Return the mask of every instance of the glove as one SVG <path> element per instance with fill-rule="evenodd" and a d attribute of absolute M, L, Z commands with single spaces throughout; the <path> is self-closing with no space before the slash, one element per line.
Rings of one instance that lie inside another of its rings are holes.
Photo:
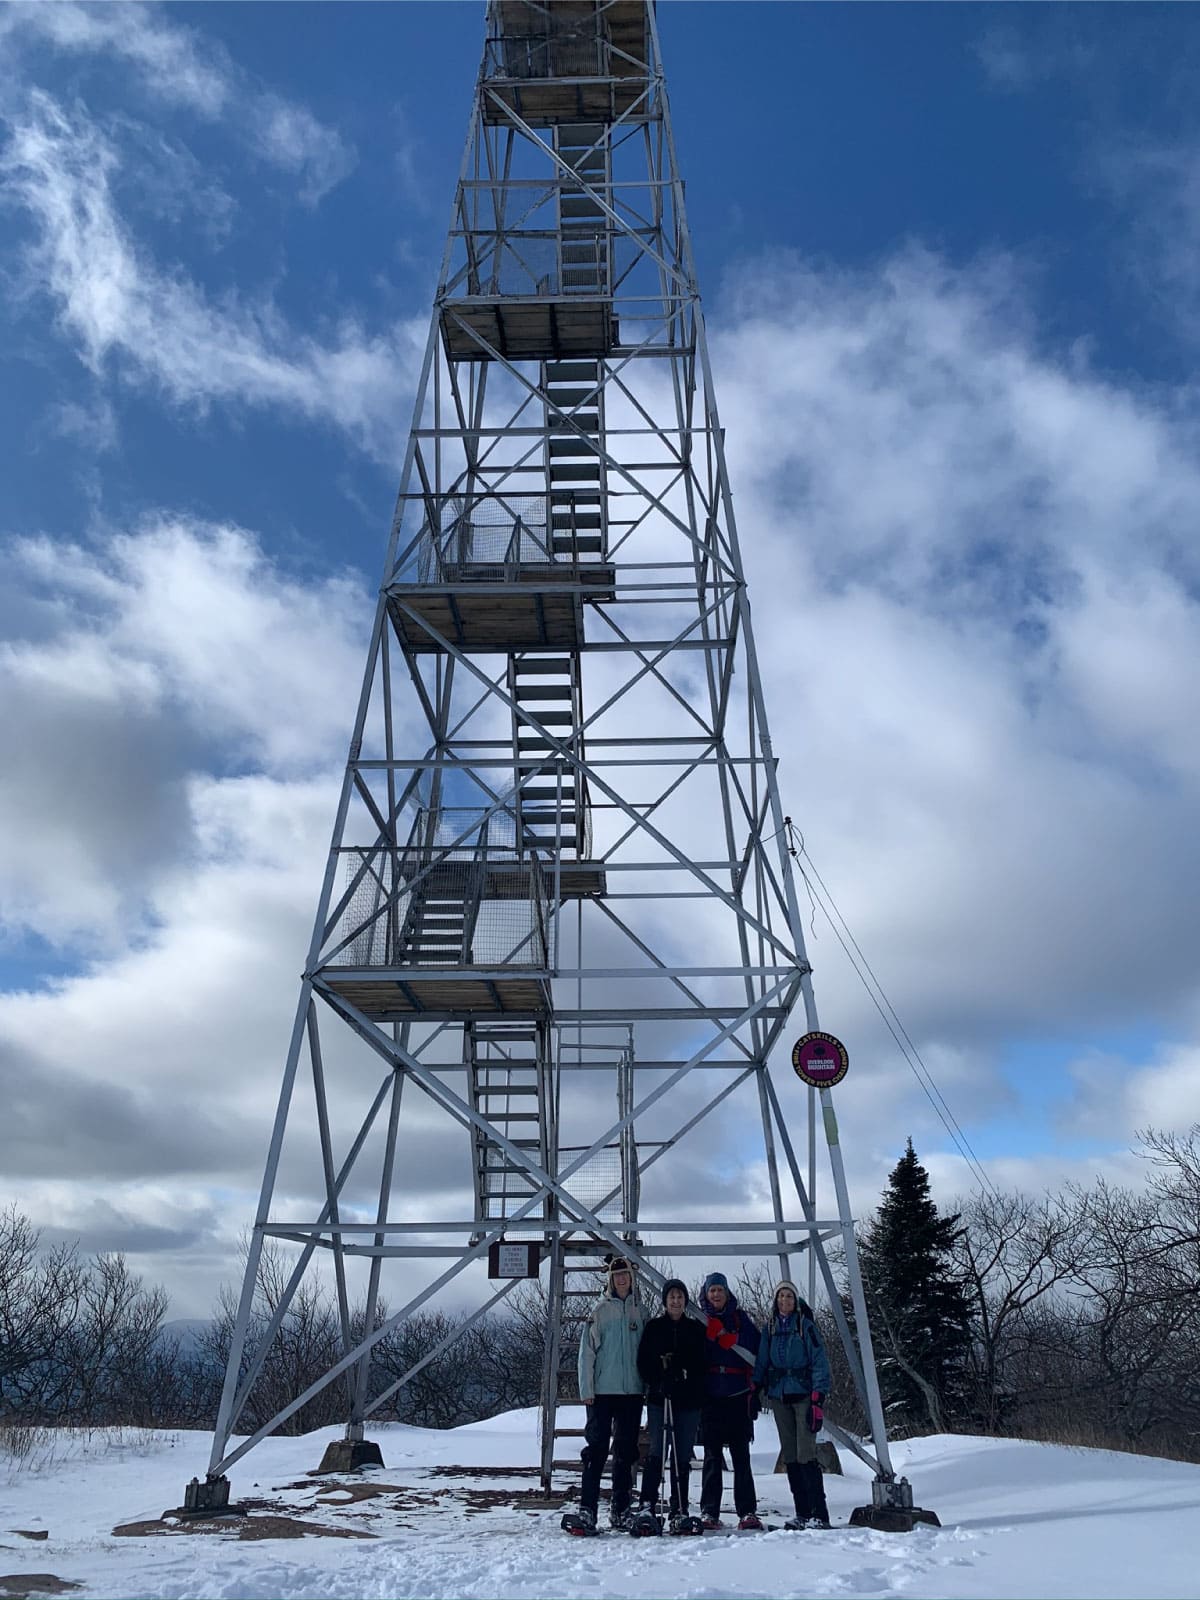
<path fill-rule="evenodd" d="M 737 1334 L 733 1331 L 725 1331 L 717 1339 L 718 1346 L 723 1349 L 732 1349 L 737 1342 Z"/>
<path fill-rule="evenodd" d="M 813 1390 L 807 1413 L 807 1426 L 810 1432 L 814 1434 L 819 1433 L 823 1424 L 822 1392 Z"/>
<path fill-rule="evenodd" d="M 706 1334 L 709 1339 L 714 1340 L 719 1340 L 720 1336 L 725 1332 L 724 1325 L 720 1318 L 710 1315 L 707 1320 L 706 1327 Z"/>

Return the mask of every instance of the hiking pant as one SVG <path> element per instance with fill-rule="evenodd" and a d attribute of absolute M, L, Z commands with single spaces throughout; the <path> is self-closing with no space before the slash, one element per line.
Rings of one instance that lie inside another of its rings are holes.
<path fill-rule="evenodd" d="M 702 1428 L 704 1455 L 700 1500 L 702 1513 L 716 1518 L 719 1514 L 723 1490 L 722 1446 L 729 1448 L 733 1472 L 734 1505 L 739 1518 L 757 1511 L 757 1502 L 750 1461 L 750 1443 L 752 1427 L 748 1410 L 748 1393 L 735 1396 L 709 1399 L 702 1409 Z"/>
<path fill-rule="evenodd" d="M 599 1394 L 587 1409 L 580 1506 L 595 1513 L 598 1507 L 600 1480 L 612 1441 L 612 1510 L 616 1515 L 630 1508 L 634 1465 L 637 1458 L 637 1443 L 642 1405 L 641 1395 Z"/>
<path fill-rule="evenodd" d="M 651 1402 L 647 1408 L 649 1447 L 641 1484 L 641 1502 L 652 1505 L 657 1499 L 662 1479 L 664 1456 L 671 1462 L 670 1513 L 688 1511 L 690 1462 L 700 1418 L 699 1409 L 686 1410 L 672 1409 L 674 1432 L 674 1452 L 664 1432 L 664 1405 Z"/>
<path fill-rule="evenodd" d="M 807 1462 L 793 1462 L 786 1465 L 787 1476 L 792 1493 L 797 1520 L 803 1522 L 814 1517 L 826 1523 L 829 1519 L 821 1469 L 818 1462 L 814 1459 Z"/>
<path fill-rule="evenodd" d="M 773 1412 L 785 1465 L 815 1461 L 817 1457 L 816 1435 L 809 1430 L 807 1422 L 809 1398 L 801 1400 L 771 1399 L 769 1403 Z"/>

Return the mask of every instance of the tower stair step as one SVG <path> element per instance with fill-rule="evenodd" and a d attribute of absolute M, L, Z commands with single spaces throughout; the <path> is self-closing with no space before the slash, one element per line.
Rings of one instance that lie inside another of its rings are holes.
<path fill-rule="evenodd" d="M 590 361 L 574 360 L 563 360 L 545 363 L 545 375 L 548 383 L 561 382 L 573 382 L 581 380 L 595 381 L 598 376 L 598 364 Z"/>
<path fill-rule="evenodd" d="M 602 496 L 598 493 L 579 496 L 573 505 L 552 505 L 551 529 L 553 533 L 568 535 L 589 526 L 594 529 L 599 529 L 602 506 Z"/>
<path fill-rule="evenodd" d="M 516 699 L 521 700 L 569 700 L 573 698 L 575 690 L 571 684 L 564 685 L 545 683 L 538 683 L 525 687 L 518 685 L 516 689 Z"/>
<path fill-rule="evenodd" d="M 577 719 L 572 711 L 563 711 L 547 710 L 537 712 L 535 719 L 546 727 L 555 726 L 573 726 Z"/>
<path fill-rule="evenodd" d="M 568 413 L 558 410 L 552 410 L 548 415 L 548 426 L 557 427 L 569 422 L 577 427 L 586 434 L 599 435 L 599 415 L 597 411 L 583 411 L 575 410 Z M 561 405 L 561 399 L 555 396 L 556 404 Z"/>
<path fill-rule="evenodd" d="M 517 672 L 523 675 L 568 675 L 572 670 L 574 663 L 571 657 L 548 657 L 524 656 L 515 663 Z"/>

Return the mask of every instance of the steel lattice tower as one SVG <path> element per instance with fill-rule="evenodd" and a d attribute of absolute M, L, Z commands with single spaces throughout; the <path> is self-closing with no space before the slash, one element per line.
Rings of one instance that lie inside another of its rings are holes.
<path fill-rule="evenodd" d="M 823 1279 L 872 1428 L 871 1450 L 835 1432 L 876 1470 L 876 1507 L 903 1507 L 908 1487 L 891 1473 L 831 1092 L 789 1089 L 811 1153 L 807 1183 L 768 1064 L 798 1004 L 811 1031 L 818 1023 L 768 728 L 652 7 L 643 0 L 493 0 L 357 713 L 261 1191 L 203 1503 L 228 1494 L 227 1468 L 327 1382 L 345 1385 L 349 1441 L 410 1376 L 371 1393 L 371 1346 L 504 1239 L 536 1245 L 550 1310 L 543 1389 L 542 1473 L 550 1478 L 570 1299 L 606 1250 L 632 1254 L 650 1283 L 663 1281 L 648 1256 L 776 1257 L 785 1274 L 797 1254 Z M 344 1351 L 319 1382 L 232 1449 L 229 1443 L 263 1362 L 245 1343 L 261 1253 L 272 1238 L 299 1248 L 265 1337 L 270 1339 L 315 1257 L 333 1263 Z M 760 1214 L 701 1221 L 702 1197 L 685 1204 L 688 1135 L 720 1108 L 732 1158 L 766 1172 Z M 474 1206 L 440 1213 L 409 1174 L 404 1139 L 433 1140 L 431 1114 L 466 1147 Z M 817 1128 L 827 1147 L 837 1214 L 818 1217 L 811 1198 Z M 852 1339 L 825 1253 L 830 1239 L 842 1247 L 860 1340 Z M 295 1134 L 312 1162 L 310 1187 L 280 1179 Z M 361 1273 L 366 1313 L 355 1334 L 347 1279 Z M 297 1219 L 289 1193 L 325 1193 L 318 1213 Z M 411 1294 L 416 1262 L 441 1258 L 445 1267 Z M 509 1279 L 485 1292 L 478 1317 L 512 1289 Z M 385 1274 L 406 1263 L 397 1305 Z"/>

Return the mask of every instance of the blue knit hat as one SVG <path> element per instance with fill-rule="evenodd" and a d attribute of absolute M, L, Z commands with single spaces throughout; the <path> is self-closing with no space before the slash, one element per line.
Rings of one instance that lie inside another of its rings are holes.
<path fill-rule="evenodd" d="M 725 1275 L 718 1271 L 707 1274 L 703 1286 L 703 1291 L 706 1292 L 713 1286 L 719 1286 L 723 1288 L 728 1292 L 729 1287 L 727 1279 Z"/>

